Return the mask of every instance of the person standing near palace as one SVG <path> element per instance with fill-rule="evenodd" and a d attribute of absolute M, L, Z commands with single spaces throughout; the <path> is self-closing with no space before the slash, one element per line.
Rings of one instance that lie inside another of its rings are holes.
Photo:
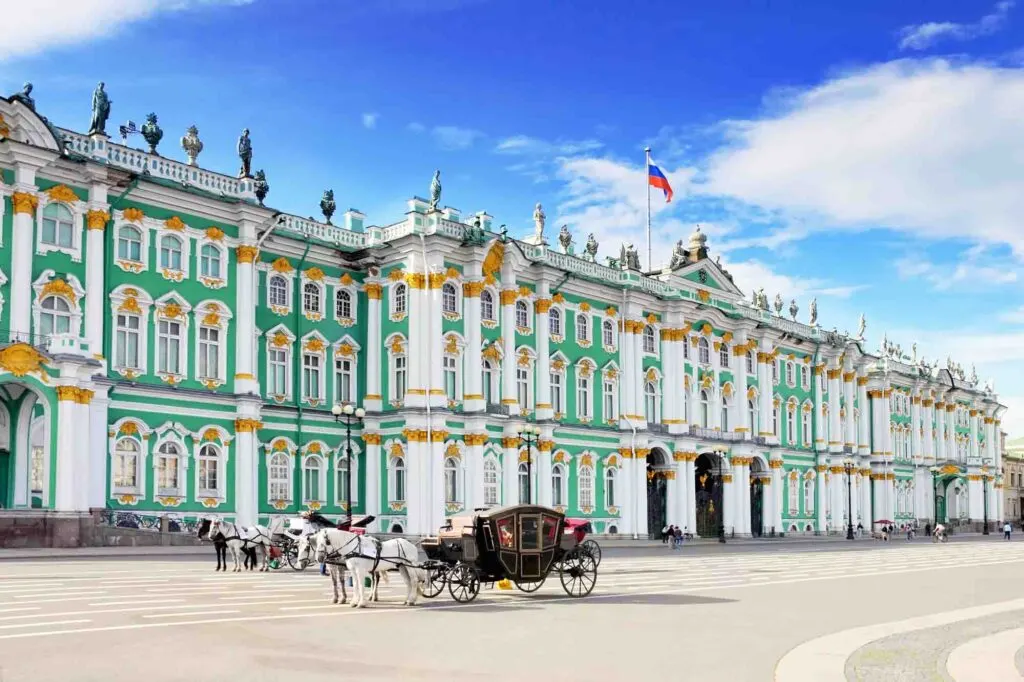
<path fill-rule="evenodd" d="M 1004 533 L 1004 537 L 1007 541 L 1011 539 L 1012 526 L 1009 522 L 1005 522 L 1003 529 Z"/>

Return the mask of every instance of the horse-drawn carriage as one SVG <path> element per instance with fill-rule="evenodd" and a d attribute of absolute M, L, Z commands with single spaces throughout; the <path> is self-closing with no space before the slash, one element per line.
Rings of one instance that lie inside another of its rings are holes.
<path fill-rule="evenodd" d="M 273 533 L 271 539 L 271 559 L 270 566 L 275 569 L 283 567 L 285 561 L 293 570 L 300 571 L 305 569 L 309 563 L 308 558 L 299 556 L 299 538 L 312 533 L 322 528 L 341 528 L 359 535 L 365 534 L 367 525 L 375 519 L 373 515 L 365 516 L 353 521 L 349 528 L 344 522 L 336 524 L 317 512 L 306 512 L 297 518 L 289 520 L 288 528 L 279 533 Z"/>
<path fill-rule="evenodd" d="M 520 505 L 478 511 L 475 515 L 452 517 L 436 536 L 423 539 L 421 546 L 428 559 L 422 566 L 428 573 L 422 595 L 434 598 L 447 586 L 453 598 L 460 602 L 470 602 L 478 595 L 481 584 L 509 580 L 525 593 L 538 590 L 551 572 L 557 571 L 564 591 L 571 597 L 588 596 L 595 585 L 601 549 L 591 540 L 589 546 L 584 539 L 590 529 L 589 522 L 568 519 L 558 511 L 541 506 Z"/>

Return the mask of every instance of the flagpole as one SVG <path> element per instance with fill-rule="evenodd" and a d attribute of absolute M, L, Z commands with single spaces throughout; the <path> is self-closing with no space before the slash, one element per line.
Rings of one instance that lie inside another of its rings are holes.
<path fill-rule="evenodd" d="M 645 147 L 645 183 L 647 187 L 647 213 L 646 230 L 647 252 L 648 272 L 653 271 L 652 260 L 651 235 L 651 209 L 650 176 L 651 151 L 650 147 Z"/>

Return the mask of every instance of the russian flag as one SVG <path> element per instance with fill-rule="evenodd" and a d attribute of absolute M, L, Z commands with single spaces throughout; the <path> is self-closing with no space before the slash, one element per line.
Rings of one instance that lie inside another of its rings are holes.
<path fill-rule="evenodd" d="M 671 202 L 673 195 L 673 191 L 666 177 L 658 167 L 648 161 L 648 171 L 649 185 L 663 190 L 667 203 Z"/>

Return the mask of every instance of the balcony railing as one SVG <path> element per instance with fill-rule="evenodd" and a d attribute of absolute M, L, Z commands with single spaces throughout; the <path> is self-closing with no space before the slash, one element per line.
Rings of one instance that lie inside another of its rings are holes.
<path fill-rule="evenodd" d="M 708 440 L 715 440 L 729 442 L 742 442 L 744 439 L 744 434 L 735 432 L 717 430 L 694 425 L 690 427 L 689 432 L 691 436 Z"/>

